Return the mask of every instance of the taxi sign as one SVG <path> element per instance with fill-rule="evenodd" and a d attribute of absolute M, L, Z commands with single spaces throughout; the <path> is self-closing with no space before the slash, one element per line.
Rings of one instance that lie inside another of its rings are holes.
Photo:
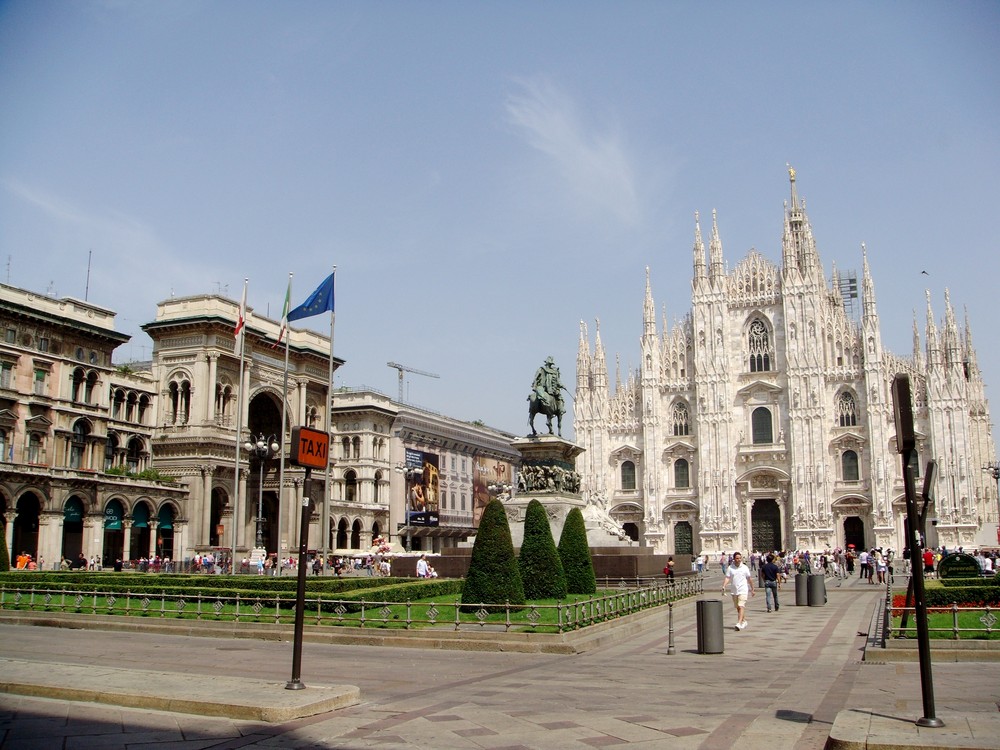
<path fill-rule="evenodd" d="M 326 469 L 329 453 L 329 435 L 321 431 L 305 427 L 292 427 L 292 434 L 290 460 L 293 464 L 311 468 Z"/>

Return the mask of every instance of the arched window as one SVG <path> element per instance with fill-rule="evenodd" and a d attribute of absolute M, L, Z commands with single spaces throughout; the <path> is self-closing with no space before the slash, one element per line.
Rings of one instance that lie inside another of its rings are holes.
<path fill-rule="evenodd" d="M 675 487 L 679 489 L 682 488 L 689 488 L 689 462 L 685 459 L 681 458 L 676 461 L 674 465 L 674 471 Z"/>
<path fill-rule="evenodd" d="M 759 407 L 752 412 L 752 440 L 753 444 L 769 444 L 773 443 L 773 434 L 772 415 L 770 410 L 764 407 Z"/>
<path fill-rule="evenodd" d="M 767 326 L 760 319 L 756 319 L 751 322 L 748 331 L 747 340 L 749 356 L 749 372 L 763 372 L 771 370 L 772 353 Z"/>
<path fill-rule="evenodd" d="M 115 419 L 122 419 L 123 411 L 123 405 L 125 401 L 125 392 L 119 389 L 114 392 L 112 403 L 112 417 Z"/>
<path fill-rule="evenodd" d="M 345 494 L 344 498 L 346 502 L 355 502 L 357 499 L 357 486 L 358 488 L 357 474 L 352 470 L 348 470 L 344 476 Z"/>
<path fill-rule="evenodd" d="M 88 404 L 94 404 L 94 394 L 97 383 L 98 377 L 96 372 L 90 372 L 87 376 L 84 397 L 84 402 Z"/>
<path fill-rule="evenodd" d="M 353 438 L 352 442 L 353 458 L 358 460 L 360 457 L 360 452 L 361 440 L 357 436 Z"/>
<path fill-rule="evenodd" d="M 115 461 L 115 456 L 118 446 L 118 438 L 114 435 L 108 435 L 108 436 L 105 446 L 105 471 L 106 471 L 114 467 Z"/>
<path fill-rule="evenodd" d="M 383 473 L 380 471 L 376 471 L 374 481 L 374 490 L 373 501 L 376 503 L 380 502 L 381 488 L 383 480 Z"/>
<path fill-rule="evenodd" d="M 135 422 L 137 399 L 137 394 L 133 392 L 129 392 L 126 403 L 125 417 L 126 421 Z"/>
<path fill-rule="evenodd" d="M 839 396 L 837 404 L 837 416 L 839 427 L 851 427 L 857 425 L 857 409 L 854 397 L 849 392 L 844 392 Z"/>
<path fill-rule="evenodd" d="M 79 368 L 74 370 L 72 376 L 72 402 L 80 402 L 85 380 L 85 372 Z"/>
<path fill-rule="evenodd" d="M 182 424 L 187 424 L 190 416 L 191 394 L 191 384 L 186 380 L 180 384 L 180 416 Z"/>
<path fill-rule="evenodd" d="M 679 402 L 673 406 L 672 413 L 673 436 L 686 436 L 690 434 L 689 421 L 689 413 L 686 404 Z"/>
<path fill-rule="evenodd" d="M 86 442 L 90 432 L 89 425 L 83 420 L 79 420 L 74 425 L 70 448 L 70 467 L 74 469 L 88 468 L 84 464 L 86 449 Z"/>
<path fill-rule="evenodd" d="M 168 422 L 172 424 L 176 424 L 178 420 L 179 408 L 179 388 L 177 382 L 171 382 L 168 387 L 168 397 L 169 401 L 168 405 L 169 411 L 167 417 Z"/>
<path fill-rule="evenodd" d="M 342 458 L 346 459 L 350 459 L 350 438 L 346 436 L 341 439 L 342 453 Z"/>
<path fill-rule="evenodd" d="M 141 461 L 143 449 L 143 442 L 138 438 L 132 438 L 128 444 L 126 459 L 129 471 L 135 473 L 140 471 L 141 467 Z"/>
<path fill-rule="evenodd" d="M 845 450 L 841 456 L 842 472 L 842 477 L 844 481 L 860 481 L 859 471 L 858 456 L 856 452 L 852 450 Z"/>
<path fill-rule="evenodd" d="M 636 489 L 636 473 L 635 464 L 630 461 L 624 461 L 621 466 L 621 489 L 624 491 L 631 491 Z"/>
<path fill-rule="evenodd" d="M 150 402 L 149 396 L 144 394 L 139 399 L 137 421 L 141 424 L 145 424 L 146 416 L 149 408 Z"/>

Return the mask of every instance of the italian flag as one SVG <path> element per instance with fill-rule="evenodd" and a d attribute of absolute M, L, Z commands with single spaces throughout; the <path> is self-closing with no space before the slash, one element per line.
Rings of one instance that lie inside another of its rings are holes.
<path fill-rule="evenodd" d="M 290 276 L 282 311 L 280 332 L 277 340 L 273 346 L 273 348 L 277 348 L 280 344 L 286 332 L 288 322 L 288 318 L 287 318 L 290 306 L 291 284 L 291 278 Z"/>

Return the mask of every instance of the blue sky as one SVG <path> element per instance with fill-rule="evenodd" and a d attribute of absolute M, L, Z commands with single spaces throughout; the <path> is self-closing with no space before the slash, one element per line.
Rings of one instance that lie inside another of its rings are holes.
<path fill-rule="evenodd" d="M 526 430 L 526 398 L 535 369 L 551 354 L 572 386 L 581 318 L 593 333 L 597 317 L 611 366 L 620 352 L 623 374 L 638 364 L 645 268 L 649 265 L 657 307 L 671 322 L 689 311 L 693 215 L 699 210 L 705 230 L 716 208 L 726 261 L 733 268 L 751 247 L 778 263 L 788 162 L 795 166 L 825 268 L 861 269 L 861 242 L 867 243 L 886 346 L 904 356 L 911 352 L 914 309 L 923 331 L 927 288 L 940 321 L 946 287 L 960 316 L 967 312 L 996 411 L 1000 336 L 995 326 L 1000 196 L 1000 2 L 681 3 L 653 2 L 205 2 L 20 0 L 0 3 L 0 237 L 2 281 L 33 290 L 83 298 L 118 311 L 118 329 L 134 337 L 119 350 L 118 360 L 149 358 L 150 342 L 140 329 L 164 297 L 222 291 L 237 300 L 248 276 L 250 305 L 277 318 L 291 271 L 296 305 L 337 265 L 336 354 L 346 360 L 336 383 L 397 393 L 395 362 L 442 375 L 407 377 L 407 400 L 438 411 L 520 433 Z M 322 317 L 303 322 L 325 333 L 329 321 Z"/>

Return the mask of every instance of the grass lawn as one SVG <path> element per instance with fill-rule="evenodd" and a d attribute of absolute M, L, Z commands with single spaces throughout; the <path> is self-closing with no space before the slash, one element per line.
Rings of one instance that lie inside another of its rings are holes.
<path fill-rule="evenodd" d="M 987 625 L 980 620 L 987 614 L 983 609 L 972 611 L 958 611 L 958 627 L 962 630 L 959 634 L 960 639 L 993 640 L 1000 640 L 1000 614 L 997 610 L 991 609 L 990 613 L 994 619 L 990 632 L 987 632 Z M 929 637 L 933 639 L 955 639 L 953 614 L 949 611 L 943 612 L 932 612 L 928 614 Z M 916 638 L 917 634 L 914 616 L 912 611 L 908 618 L 906 631 L 900 630 L 901 616 L 894 614 L 892 633 L 893 637 L 898 637 L 903 633 L 909 638 Z"/>

